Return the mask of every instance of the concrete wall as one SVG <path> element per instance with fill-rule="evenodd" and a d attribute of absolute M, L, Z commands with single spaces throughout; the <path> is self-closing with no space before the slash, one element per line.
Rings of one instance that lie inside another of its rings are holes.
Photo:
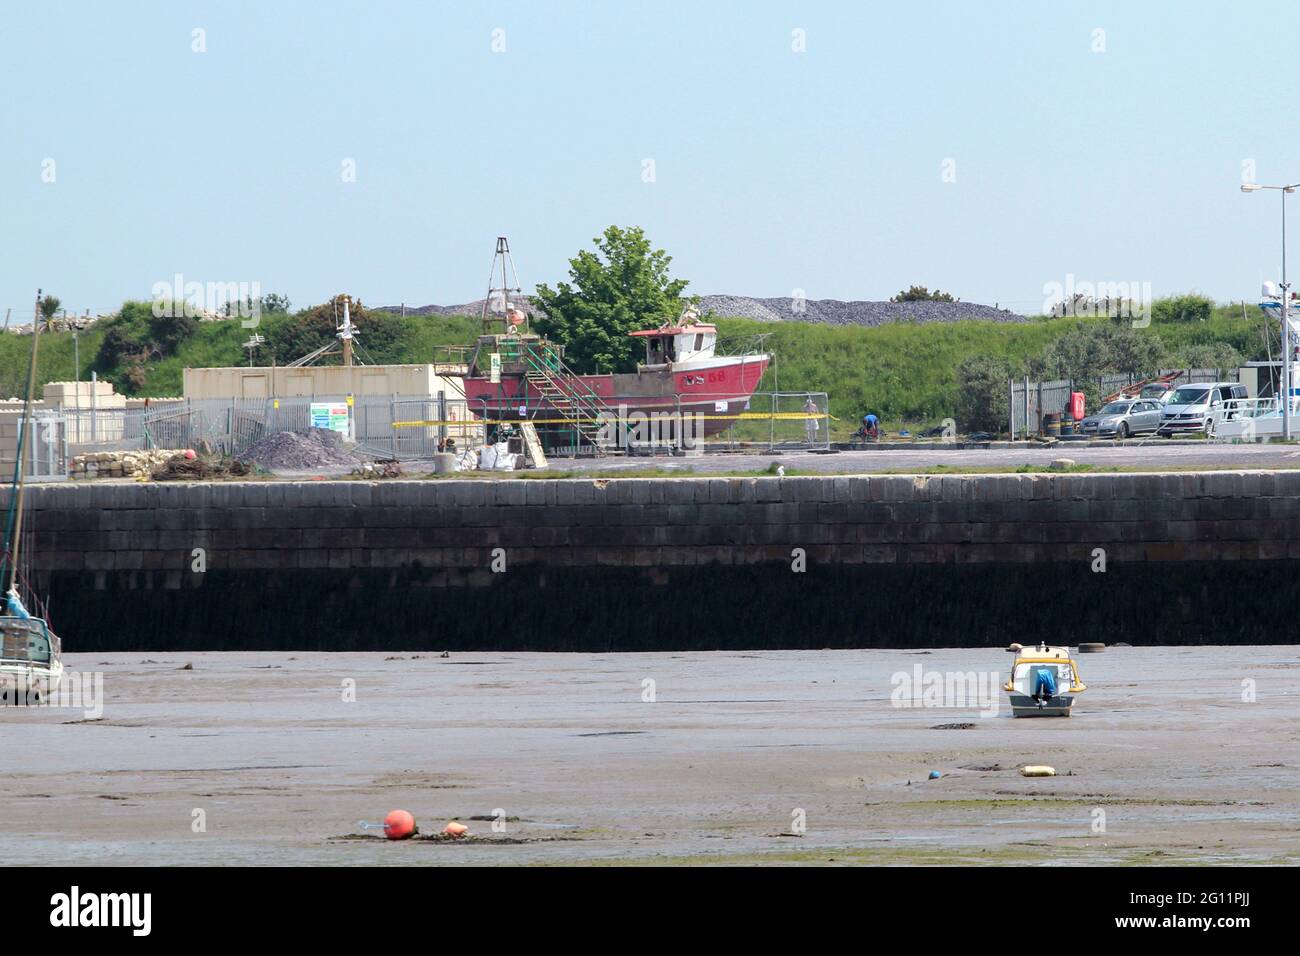
<path fill-rule="evenodd" d="M 1300 565 L 1300 472 L 1200 474 L 549 480 L 53 485 L 33 489 L 33 567 L 63 610 L 91 638 L 65 633 L 69 646 L 641 648 L 994 644 L 1028 639 L 1214 643 L 1289 641 Z M 205 549 L 206 572 L 191 571 L 194 548 Z M 493 548 L 504 549 L 506 572 L 492 572 Z M 791 570 L 795 548 L 805 549 L 807 571 Z M 1106 572 L 1094 571 L 1097 547 L 1105 550 Z"/>

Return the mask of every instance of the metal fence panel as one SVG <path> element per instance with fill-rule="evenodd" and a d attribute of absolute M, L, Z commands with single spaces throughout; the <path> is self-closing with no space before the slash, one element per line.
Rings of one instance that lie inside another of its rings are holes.
<path fill-rule="evenodd" d="M 1067 379 L 1044 382 L 1011 381 L 1009 392 L 1009 422 L 1012 435 L 1041 434 L 1043 415 L 1050 412 L 1065 412 L 1073 387 L 1072 381 Z"/>
<path fill-rule="evenodd" d="M 825 392 L 761 392 L 739 400 L 732 394 L 691 393 L 684 404 L 678 396 L 630 396 L 605 399 L 602 413 L 612 417 L 607 431 L 614 449 L 637 452 L 688 449 L 701 438 L 710 447 L 829 448 L 831 433 L 828 400 Z M 129 409 L 63 409 L 64 429 L 71 455 L 94 452 L 192 448 L 217 454 L 238 456 L 266 435 L 282 432 L 307 432 L 312 426 L 312 396 L 280 398 L 188 399 Z M 482 444 L 497 420 L 519 421 L 509 412 L 494 413 L 486 404 L 472 409 L 464 399 L 367 396 L 354 399 L 350 423 L 357 446 L 370 454 L 406 460 L 430 458 L 450 441 L 459 450 Z M 552 454 L 591 454 L 596 421 L 569 430 L 566 445 L 564 420 L 574 413 L 544 406 L 529 408 L 527 418 L 550 432 Z"/>

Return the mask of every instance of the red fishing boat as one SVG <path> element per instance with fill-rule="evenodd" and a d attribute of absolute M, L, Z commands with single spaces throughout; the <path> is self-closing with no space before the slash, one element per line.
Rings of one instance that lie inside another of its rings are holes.
<path fill-rule="evenodd" d="M 463 380 L 465 396 L 472 414 L 489 421 L 533 421 L 541 432 L 574 432 L 575 443 L 611 444 L 609 422 L 628 428 L 645 419 L 685 421 L 696 436 L 717 434 L 745 411 L 770 362 L 769 354 L 717 355 L 717 329 L 687 307 L 679 320 L 629 334 L 645 343 L 645 359 L 632 373 L 576 374 L 564 362 L 564 346 L 528 331 L 527 315 L 510 302 L 510 294 L 522 295 L 518 286 L 508 287 L 505 277 L 509 251 L 505 238 L 498 239 L 497 256 L 502 262 L 502 287 L 490 289 L 484 308 L 485 329 L 495 323 L 504 325 L 504 331 L 484 331 L 473 348 Z M 502 319 L 488 317 L 494 303 Z M 595 439 L 602 426 L 606 426 L 603 441 Z"/>

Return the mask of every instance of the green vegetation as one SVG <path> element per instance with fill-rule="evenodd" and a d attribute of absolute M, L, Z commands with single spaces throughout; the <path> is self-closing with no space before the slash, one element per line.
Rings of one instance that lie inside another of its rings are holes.
<path fill-rule="evenodd" d="M 672 258 L 662 250 L 654 250 L 639 226 L 626 229 L 610 225 L 600 237 L 594 239 L 599 254 L 584 250 L 570 261 L 570 282 L 559 282 L 555 290 L 544 284 L 537 286 L 536 297 L 543 314 L 533 322 L 538 331 L 566 345 L 566 361 L 578 372 L 633 371 L 638 351 L 628 332 L 651 328 L 677 317 L 687 281 L 670 279 L 667 271 Z"/>
<path fill-rule="evenodd" d="M 1022 323 L 975 321 L 925 324 L 899 323 L 872 328 L 718 318 L 723 344 L 768 335 L 763 348 L 776 356 L 759 390 L 829 392 L 834 436 L 845 438 L 865 411 L 874 411 L 893 433 L 903 426 L 918 430 L 953 416 L 961 431 L 1004 428 L 1007 377 L 1073 377 L 1096 404 L 1095 376 L 1103 371 L 1144 373 L 1154 367 L 1234 367 L 1244 360 L 1264 358 L 1266 319 L 1257 308 L 1215 307 L 1204 319 L 1162 321 L 1155 316 L 1175 313 L 1158 302 L 1150 326 L 1141 329 L 1107 318 L 1038 318 Z M 127 395 L 179 395 L 183 367 L 246 365 L 249 353 L 241 346 L 254 330 L 266 339 L 256 361 L 286 363 L 324 342 L 334 333 L 334 300 L 293 314 L 264 312 L 256 331 L 238 321 L 202 322 L 186 318 L 156 319 L 149 303 L 126 303 L 119 317 L 99 322 L 80 334 L 81 378 L 93 369 Z M 471 344 L 480 329 L 471 316 L 401 316 L 372 312 L 356 304 L 359 356 L 376 362 L 421 363 L 447 359 L 439 346 Z M 73 379 L 72 333 L 43 331 L 38 382 Z M 0 396 L 22 395 L 29 344 L 24 335 L 0 336 Z M 659 312 L 636 312 L 643 317 L 628 327 L 645 327 L 671 316 L 681 287 L 674 281 L 660 288 Z M 607 368 L 614 358 L 603 346 L 589 356 Z"/>
<path fill-rule="evenodd" d="M 932 292 L 925 286 L 912 285 L 909 289 L 900 292 L 889 300 L 896 303 L 923 301 L 954 302 L 959 301 L 950 294 L 937 289 Z"/>
<path fill-rule="evenodd" d="M 1006 377 L 1075 377 L 1095 408 L 1097 375 L 1108 372 L 1144 373 L 1155 367 L 1235 367 L 1241 361 L 1266 358 L 1264 328 L 1272 325 L 1257 307 L 1224 306 L 1214 308 L 1206 320 L 1161 322 L 1155 318 L 1143 329 L 1108 318 L 1041 317 L 1022 323 L 971 321 L 948 323 L 898 323 L 872 328 L 720 319 L 719 330 L 728 340 L 770 332 L 765 348 L 777 356 L 760 389 L 828 391 L 836 436 L 846 435 L 864 412 L 873 411 L 895 432 L 901 424 L 914 430 L 954 416 L 961 431 L 1005 428 Z"/>
<path fill-rule="evenodd" d="M 142 396 L 176 396 L 182 392 L 182 372 L 185 367 L 232 366 L 248 364 L 248 352 L 242 346 L 255 331 L 267 340 L 256 356 L 257 363 L 270 363 L 273 349 L 276 363 L 283 364 L 321 345 L 334 331 L 332 302 L 293 314 L 264 311 L 256 328 L 245 328 L 240 320 L 208 322 L 185 317 L 179 308 L 177 317 L 155 318 L 149 302 L 126 302 L 118 316 L 100 321 L 79 333 L 80 379 L 88 380 L 93 370 L 124 394 Z M 447 359 L 439 347 L 471 343 L 479 330 L 478 321 L 469 317 L 401 316 L 368 311 L 361 305 L 357 337 L 359 356 L 368 361 L 419 364 Z M 72 332 L 42 332 L 37 383 L 74 380 L 74 349 Z M 31 340 L 26 335 L 0 335 L 0 398 L 23 395 Z M 338 364 L 338 355 L 322 359 L 322 364 Z"/>

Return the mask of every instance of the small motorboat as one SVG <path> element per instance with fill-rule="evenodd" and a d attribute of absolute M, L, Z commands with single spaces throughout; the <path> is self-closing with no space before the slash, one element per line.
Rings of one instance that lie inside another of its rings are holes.
<path fill-rule="evenodd" d="M 30 451 L 28 435 L 36 431 L 32 410 L 32 398 L 35 388 L 42 299 L 38 290 L 28 374 L 27 392 L 16 445 L 14 477 L 6 505 L 7 513 L 3 550 L 0 554 L 0 580 L 8 578 L 8 589 L 0 599 L 0 699 L 9 706 L 23 701 L 41 703 L 56 691 L 64 671 L 61 642 L 44 617 L 31 615 L 20 594 L 25 584 L 34 608 L 41 609 L 38 597 L 23 573 L 20 553 L 24 527 L 26 474 L 24 464 Z"/>
<path fill-rule="evenodd" d="M 0 619 L 0 696 L 7 705 L 17 702 L 41 703 L 56 691 L 63 674 L 60 640 L 48 627 L 46 620 L 29 615 L 11 592 Z"/>
<path fill-rule="evenodd" d="M 1070 717 L 1074 696 L 1087 689 L 1080 679 L 1077 663 L 1070 656 L 1067 648 L 1041 645 L 1021 647 L 1016 654 L 1009 680 L 1002 687 L 1008 693 L 1013 717 Z"/>

